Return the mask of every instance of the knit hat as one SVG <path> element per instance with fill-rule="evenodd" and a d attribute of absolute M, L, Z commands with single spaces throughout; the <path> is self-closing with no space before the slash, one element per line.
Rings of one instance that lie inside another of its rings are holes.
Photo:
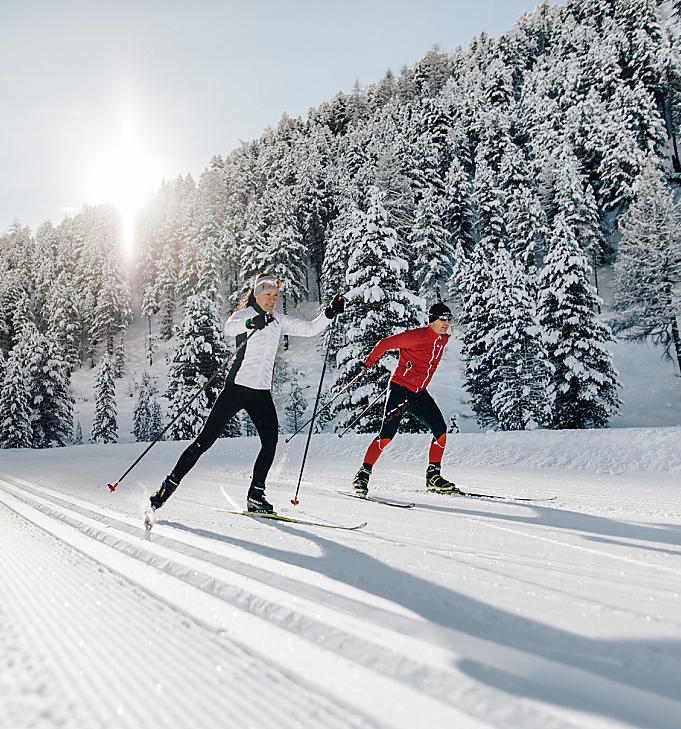
<path fill-rule="evenodd" d="M 253 295 L 257 295 L 264 290 L 268 288 L 275 288 L 280 289 L 283 283 L 273 275 L 265 273 L 261 273 L 254 276 L 253 287 Z"/>
<path fill-rule="evenodd" d="M 431 306 L 428 311 L 428 317 L 429 323 L 432 323 L 443 315 L 447 314 L 451 317 L 452 313 L 450 308 L 445 304 L 440 301 L 432 305 Z"/>

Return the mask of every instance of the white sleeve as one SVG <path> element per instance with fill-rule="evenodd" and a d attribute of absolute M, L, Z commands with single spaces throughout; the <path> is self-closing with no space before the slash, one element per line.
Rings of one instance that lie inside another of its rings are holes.
<path fill-rule="evenodd" d="M 327 318 L 323 311 L 320 315 L 313 320 L 309 321 L 291 317 L 284 314 L 275 314 L 275 318 L 279 320 L 282 328 L 282 334 L 294 336 L 311 337 L 321 333 L 327 327 L 331 320 Z"/>
<path fill-rule="evenodd" d="M 253 316 L 253 311 L 251 307 L 247 307 L 247 308 L 235 311 L 225 323 L 224 328 L 225 335 L 236 337 L 237 335 L 245 333 L 247 330 L 245 323 L 247 319 Z"/>

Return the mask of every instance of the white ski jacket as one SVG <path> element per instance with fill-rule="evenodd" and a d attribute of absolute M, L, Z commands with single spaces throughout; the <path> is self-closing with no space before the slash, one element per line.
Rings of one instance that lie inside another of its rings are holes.
<path fill-rule="evenodd" d="M 331 321 L 323 312 L 315 320 L 307 321 L 291 317 L 275 310 L 273 321 L 263 329 L 255 332 L 239 352 L 227 374 L 227 381 L 257 390 L 270 390 L 272 385 L 274 362 L 281 335 L 310 337 L 321 333 Z M 226 335 L 236 337 L 237 348 L 251 331 L 245 327 L 246 320 L 256 316 L 259 312 L 251 306 L 234 312 L 226 322 L 224 329 Z"/>

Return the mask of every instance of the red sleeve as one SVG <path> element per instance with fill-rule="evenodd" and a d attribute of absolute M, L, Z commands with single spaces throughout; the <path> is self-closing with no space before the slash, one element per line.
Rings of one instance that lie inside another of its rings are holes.
<path fill-rule="evenodd" d="M 417 330 L 407 330 L 407 331 L 381 339 L 375 346 L 364 362 L 365 366 L 371 366 L 387 351 L 393 349 L 399 349 L 407 347 L 418 339 Z"/>

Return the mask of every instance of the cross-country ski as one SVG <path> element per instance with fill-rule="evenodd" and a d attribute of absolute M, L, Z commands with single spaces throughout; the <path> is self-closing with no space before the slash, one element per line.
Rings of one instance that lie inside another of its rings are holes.
<path fill-rule="evenodd" d="M 341 525 L 318 521 L 311 521 L 274 513 L 230 510 L 218 508 L 213 508 L 214 511 L 263 519 L 295 524 L 353 531 L 359 530 L 367 526 L 367 522 L 363 522 L 357 525 L 351 526 Z"/>
<path fill-rule="evenodd" d="M 398 508 L 404 508 L 408 509 L 413 508 L 417 505 L 413 502 L 408 502 L 398 501 L 379 496 L 358 493 L 350 491 L 338 491 L 342 495 L 347 496 L 381 504 Z"/>

